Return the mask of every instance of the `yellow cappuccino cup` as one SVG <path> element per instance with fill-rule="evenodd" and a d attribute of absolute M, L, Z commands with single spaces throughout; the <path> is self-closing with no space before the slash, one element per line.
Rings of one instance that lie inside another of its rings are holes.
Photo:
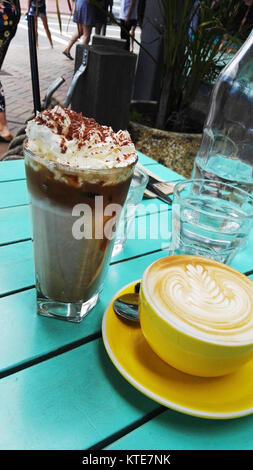
<path fill-rule="evenodd" d="M 156 354 L 173 367 L 189 374 L 207 377 L 224 375 L 233 372 L 253 356 L 253 282 L 247 277 L 231 267 L 213 260 L 201 257 L 188 255 L 179 255 L 162 258 L 150 265 L 143 274 L 140 293 L 139 309 L 141 329 L 147 341 Z"/>

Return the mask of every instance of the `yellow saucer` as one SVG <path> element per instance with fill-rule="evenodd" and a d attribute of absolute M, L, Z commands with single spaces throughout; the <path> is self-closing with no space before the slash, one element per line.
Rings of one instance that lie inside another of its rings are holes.
<path fill-rule="evenodd" d="M 102 331 L 104 345 L 111 360 L 118 370 L 131 384 L 148 397 L 165 406 L 180 412 L 204 418 L 222 419 L 235 418 L 253 413 L 253 359 L 241 367 L 237 372 L 222 377 L 210 378 L 195 377 L 181 372 L 171 367 L 157 356 L 149 346 L 141 332 L 139 325 L 119 318 L 113 311 L 112 303 L 120 294 L 133 292 L 136 281 L 119 290 L 109 304 L 103 316 Z"/>

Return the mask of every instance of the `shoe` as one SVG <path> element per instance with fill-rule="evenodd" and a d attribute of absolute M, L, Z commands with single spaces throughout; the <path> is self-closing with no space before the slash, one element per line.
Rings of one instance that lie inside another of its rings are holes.
<path fill-rule="evenodd" d="M 6 137 L 6 138 L 0 135 L 0 143 L 10 143 L 13 138 L 11 135 L 8 137 Z"/>
<path fill-rule="evenodd" d="M 74 59 L 69 52 L 62 51 L 64 52 L 62 52 L 68 59 L 73 60 L 74 60 Z"/>

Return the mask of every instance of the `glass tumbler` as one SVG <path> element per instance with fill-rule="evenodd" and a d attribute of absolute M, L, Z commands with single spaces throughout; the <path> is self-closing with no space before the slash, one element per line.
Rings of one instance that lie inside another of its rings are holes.
<path fill-rule="evenodd" d="M 243 248 L 246 244 L 253 220 L 253 197 L 248 193 L 232 185 L 217 181 L 201 179 L 203 180 L 190 180 L 178 183 L 174 189 L 174 195 L 172 209 L 172 239 L 170 247 L 171 254 L 192 254 L 207 257 L 228 264 L 230 264 L 239 249 Z"/>
<path fill-rule="evenodd" d="M 115 241 L 113 249 L 112 256 L 113 257 L 117 255 L 121 252 L 125 245 L 127 241 L 127 237 L 130 228 L 133 222 L 136 212 L 138 206 L 142 200 L 146 186 L 148 182 L 148 176 L 146 172 L 141 168 L 136 165 L 133 176 L 128 193 L 127 198 L 122 210 L 117 230 L 115 237 Z"/>
<path fill-rule="evenodd" d="M 126 199 L 134 168 L 134 164 L 108 169 L 88 169 L 74 168 L 36 156 L 24 148 L 26 176 L 32 219 L 33 245 L 38 313 L 42 315 L 74 322 L 80 322 L 84 317 L 96 304 L 100 295 L 109 264 L 114 243 L 115 227 Z"/>

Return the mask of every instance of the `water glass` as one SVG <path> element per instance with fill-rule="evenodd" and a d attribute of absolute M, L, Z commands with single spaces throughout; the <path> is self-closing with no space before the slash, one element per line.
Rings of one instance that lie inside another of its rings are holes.
<path fill-rule="evenodd" d="M 172 210 L 172 239 L 170 249 L 172 254 L 190 254 L 204 256 L 228 264 L 230 264 L 239 249 L 243 248 L 246 244 L 253 220 L 253 197 L 248 193 L 230 184 L 212 180 L 202 179 L 200 180 L 189 180 L 177 183 L 174 188 L 174 194 Z"/>
<path fill-rule="evenodd" d="M 122 210 L 115 238 L 114 249 L 113 247 L 112 257 L 116 256 L 121 252 L 125 245 L 127 240 L 127 236 L 134 219 L 136 212 L 138 206 L 142 200 L 146 186 L 148 182 L 148 176 L 146 172 L 141 168 L 137 165 L 135 168 L 130 187 L 128 193 L 127 198 Z"/>

